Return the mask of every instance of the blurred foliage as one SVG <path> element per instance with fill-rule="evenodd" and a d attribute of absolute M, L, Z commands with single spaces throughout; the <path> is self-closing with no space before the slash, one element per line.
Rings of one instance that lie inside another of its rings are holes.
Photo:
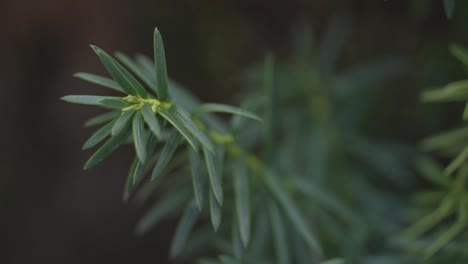
<path fill-rule="evenodd" d="M 448 256 L 457 258 L 461 260 L 467 257 L 466 252 L 460 249 L 459 244 L 467 243 L 462 235 L 468 222 L 467 216 L 468 212 L 466 181 L 468 170 L 466 163 L 468 156 L 466 137 L 466 127 L 462 127 L 426 139 L 421 143 L 424 150 L 435 151 L 444 157 L 452 159 L 443 170 L 438 164 L 428 159 L 422 159 L 419 163 L 420 172 L 434 187 L 430 189 L 419 191 L 414 195 L 414 208 L 410 211 L 413 218 L 418 220 L 403 232 L 402 240 L 410 240 L 406 242 L 412 244 L 413 240 L 429 233 L 433 234 L 424 240 L 426 246 L 420 247 L 415 251 L 422 251 L 427 260 L 443 248 L 440 258 Z M 428 90 L 422 94 L 421 99 L 426 102 L 439 102 L 466 101 L 468 89 L 467 80 L 463 80 L 448 84 L 441 88 Z M 464 48 L 453 44 L 450 48 L 452 54 L 466 67 L 468 67 L 468 53 Z M 464 107 L 463 120 L 468 120 L 468 107 Z M 451 241 L 460 236 L 459 241 Z"/>
<path fill-rule="evenodd" d="M 383 90 L 396 84 L 410 73 L 423 76 L 419 83 L 441 84 L 458 75 L 446 57 L 445 42 L 437 39 L 425 44 L 413 57 L 375 54 L 352 38 L 353 29 L 350 17 L 343 15 L 335 17 L 320 30 L 314 31 L 307 21 L 300 21 L 291 28 L 286 50 L 268 52 L 263 60 L 241 72 L 238 95 L 241 108 L 215 104 L 203 104 L 186 88 L 173 81 L 169 81 L 167 96 L 161 97 L 160 84 L 151 59 L 139 54 L 133 58 L 117 52 L 116 56 L 154 95 L 128 92 L 114 75 L 114 81 L 93 75 L 77 74 L 80 78 L 126 92 L 131 97 L 66 97 L 68 101 L 95 104 L 118 109 L 88 121 L 87 126 L 110 121 L 85 144 L 85 148 L 92 147 L 111 134 L 108 143 L 124 131 L 117 144 L 134 143 L 136 152 L 124 191 L 124 200 L 133 198 L 141 204 L 153 203 L 136 227 L 136 233 L 141 236 L 165 219 L 179 219 L 172 240 L 169 254 L 176 262 L 223 263 L 362 263 L 371 264 L 400 263 L 463 263 L 467 262 L 465 227 L 467 223 L 466 176 L 468 172 L 465 127 L 423 140 L 422 148 L 440 154 L 432 159 L 420 153 L 411 141 L 422 131 L 435 129 L 442 111 L 430 110 L 436 114 L 415 121 L 414 110 L 406 115 L 407 105 L 418 104 L 410 99 L 419 91 L 413 90 L 399 92 Z M 214 36 L 200 44 L 200 51 L 210 50 L 211 56 L 201 61 L 214 86 L 226 83 L 224 75 L 232 69 L 228 62 L 241 61 L 242 49 L 226 54 L 220 47 L 223 38 Z M 459 81 L 424 93 L 422 99 L 428 101 L 467 101 L 467 81 Z M 442 6 L 442 2 L 414 0 L 408 5 L 414 19 L 423 24 L 434 10 Z M 456 24 L 455 35 L 466 23 L 466 17 L 456 14 L 468 4 L 447 0 L 443 2 L 446 14 Z M 460 46 L 453 46 L 451 50 L 463 64 L 468 64 L 468 55 Z M 229 46 L 246 45 L 242 39 L 230 36 Z M 236 114 L 230 119 L 208 113 L 213 111 Z M 173 105 L 180 107 L 180 112 L 164 115 Z M 250 36 L 249 30 L 239 29 L 236 35 Z M 150 121 L 150 111 L 159 115 L 157 120 Z M 416 132 L 405 130 L 415 122 Z M 214 94 L 221 98 L 225 90 L 219 89 Z M 144 114 L 145 103 L 154 108 Z M 258 116 L 262 117 L 263 123 L 251 121 Z M 95 155 L 90 160 L 101 161 L 101 157 Z M 151 180 L 144 178 L 153 169 Z M 104 144 L 100 149 L 115 149 Z M 187 75 L 193 77 L 199 68 Z M 449 159 L 446 169 L 440 167 Z M 393 135 L 402 134 L 403 141 Z M 414 63 L 421 67 L 414 71 Z"/>

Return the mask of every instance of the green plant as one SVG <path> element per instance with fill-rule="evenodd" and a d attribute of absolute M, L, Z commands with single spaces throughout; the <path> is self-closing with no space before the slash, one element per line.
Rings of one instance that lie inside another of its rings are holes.
<path fill-rule="evenodd" d="M 435 151 L 444 157 L 452 159 L 450 163 L 443 169 L 437 163 L 427 159 L 423 159 L 418 163 L 421 173 L 434 187 L 428 190 L 424 190 L 417 193 L 414 198 L 416 208 L 411 213 L 420 219 L 405 230 L 404 234 L 406 238 L 414 239 L 428 233 L 435 234 L 424 241 L 422 250 L 427 259 L 446 246 L 444 254 L 457 254 L 467 255 L 458 243 L 463 243 L 464 238 L 456 243 L 449 243 L 462 233 L 468 223 L 468 193 L 466 181 L 468 174 L 468 168 L 466 162 L 468 158 L 467 138 L 467 127 L 465 126 L 425 139 L 422 143 L 422 148 L 427 151 Z M 466 101 L 468 97 L 468 79 L 451 83 L 439 89 L 432 89 L 423 93 L 421 99 L 425 102 L 439 102 Z M 468 68 L 468 52 L 460 46 L 452 45 L 450 51 L 464 66 Z M 463 114 L 463 120 L 468 120 L 468 103 Z"/>
<path fill-rule="evenodd" d="M 185 261 L 194 253 L 206 249 L 215 249 L 218 256 L 202 258 L 198 263 L 320 263 L 334 264 L 347 262 L 371 264 L 394 263 L 414 263 L 417 256 L 405 253 L 403 240 L 393 244 L 387 239 L 400 230 L 406 198 L 393 190 L 407 191 L 412 174 L 407 158 L 413 149 L 397 142 L 379 140 L 367 135 L 362 127 L 379 86 L 387 79 L 405 73 L 406 63 L 400 58 L 386 58 L 338 70 L 338 62 L 350 32 L 347 19 L 337 18 L 329 26 L 316 48 L 311 29 L 302 24 L 294 28 L 291 45 L 292 55 L 285 60 L 275 60 L 274 55 L 267 55 L 264 62 L 247 70 L 244 75 L 245 86 L 250 89 L 240 108 L 219 104 L 203 104 L 187 90 L 167 78 L 163 42 L 158 30 L 154 33 L 154 60 L 139 54 L 133 59 L 121 53 L 115 53 L 123 66 L 98 47 L 92 47 L 114 80 L 86 73 L 77 73 L 77 77 L 120 92 L 125 96 L 65 96 L 64 101 L 100 106 L 111 110 L 89 120 L 84 125 L 91 126 L 105 124 L 84 144 L 84 148 L 91 148 L 107 139 L 85 164 L 85 169 L 95 166 L 123 144 L 133 143 L 136 154 L 127 177 L 123 200 L 134 199 L 141 203 L 148 201 L 156 191 L 160 196 L 137 224 L 136 233 L 141 236 L 165 218 L 180 217 L 171 245 L 170 256 Z M 433 201 L 454 186 L 459 186 L 458 181 L 439 179 L 432 163 L 425 161 L 422 165 L 423 173 L 431 172 L 444 189 L 438 192 Z M 229 120 L 218 117 L 214 112 L 235 114 Z M 408 233 L 419 235 L 422 229 L 410 228 Z M 439 246 L 431 246 L 430 252 L 435 252 Z M 151 177 L 144 177 L 151 171 Z"/>
<path fill-rule="evenodd" d="M 86 126 L 108 123 L 97 130 L 84 145 L 84 149 L 91 148 L 110 136 L 108 140 L 92 155 L 85 165 L 85 169 L 93 167 L 130 139 L 135 147 L 136 157 L 131 166 L 124 193 L 124 200 L 128 198 L 135 186 L 141 182 L 146 171 L 153 167 L 150 181 L 145 184 L 139 195 L 138 200 L 145 200 L 157 185 L 166 185 L 168 190 L 154 208 L 150 210 L 137 227 L 137 233 L 143 233 L 161 218 L 168 216 L 171 212 L 185 208 L 174 237 L 171 249 L 171 255 L 176 256 L 180 254 L 191 230 L 205 203 L 209 203 L 211 222 L 216 232 L 221 224 L 221 208 L 233 207 L 233 217 L 224 222 L 232 222 L 234 236 L 238 237 L 244 247 L 248 245 L 250 238 L 250 213 L 249 184 L 264 184 L 277 200 L 269 199 L 269 206 L 275 211 L 278 205 L 285 210 L 286 214 L 308 246 L 314 251 L 317 258 L 321 258 L 321 249 L 312 233 L 284 188 L 273 173 L 262 162 L 235 143 L 234 137 L 229 131 L 235 132 L 245 121 L 238 118 L 229 123 L 222 122 L 208 112 L 226 112 L 253 119 L 260 120 L 257 116 L 241 109 L 221 104 L 201 104 L 184 90 L 168 83 L 162 39 L 157 28 L 154 34 L 154 44 L 155 64 L 142 55 L 133 60 L 120 52 L 115 55 L 144 82 L 156 95 L 150 94 L 136 78 L 108 54 L 96 46 L 92 47 L 114 80 L 86 73 L 77 73 L 77 77 L 126 94 L 126 97 L 78 95 L 64 96 L 63 100 L 73 103 L 93 105 L 114 109 L 88 121 Z M 172 177 L 165 182 L 163 176 L 179 166 L 181 170 L 191 169 L 194 200 L 187 197 L 190 186 L 186 180 L 186 174 L 178 174 L 184 177 Z M 234 182 L 227 191 L 234 193 L 235 199 L 224 201 L 224 189 L 222 185 L 222 177 L 226 172 Z M 188 157 L 190 166 L 180 164 Z M 202 165 L 202 154 L 206 165 Z M 164 142 L 162 149 L 157 146 Z"/>

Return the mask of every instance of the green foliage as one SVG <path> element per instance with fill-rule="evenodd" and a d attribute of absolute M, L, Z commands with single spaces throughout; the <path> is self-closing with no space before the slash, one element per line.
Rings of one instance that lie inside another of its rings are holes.
<path fill-rule="evenodd" d="M 421 249 L 427 259 L 445 247 L 443 255 L 455 246 L 451 241 L 461 234 L 468 223 L 467 216 L 468 212 L 468 194 L 467 183 L 468 169 L 466 162 L 468 158 L 467 137 L 467 126 L 425 139 L 422 144 L 424 149 L 437 152 L 452 159 L 444 169 L 434 162 L 426 159 L 422 160 L 419 164 L 420 173 L 433 185 L 435 189 L 419 191 L 415 196 L 415 205 L 418 210 L 415 214 L 420 218 L 403 232 L 405 238 L 413 240 L 429 233 L 436 233 L 429 240 L 429 244 Z M 451 83 L 441 88 L 424 92 L 421 97 L 423 101 L 433 102 L 466 101 L 468 89 L 467 80 Z M 450 49 L 453 55 L 465 65 L 468 54 L 463 48 L 453 45 Z M 462 118 L 465 119 L 465 113 Z"/>
<path fill-rule="evenodd" d="M 317 263 L 328 264 L 351 263 L 415 263 L 422 249 L 426 257 L 430 257 L 461 233 L 466 224 L 466 190 L 467 128 L 461 128 L 423 141 L 423 149 L 436 151 L 454 158 L 445 170 L 426 158 L 419 163 L 420 173 L 438 188 L 434 190 L 423 191 L 415 195 L 417 221 L 395 239 L 405 218 L 406 197 L 381 186 L 390 186 L 404 192 L 409 189 L 412 172 L 407 157 L 412 149 L 399 143 L 372 138 L 363 132 L 362 125 L 377 89 L 385 81 L 406 72 L 406 61 L 396 57 L 386 58 L 349 67 L 338 67 L 340 57 L 350 32 L 349 23 L 345 18 L 337 18 L 328 27 L 319 43 L 314 43 L 311 29 L 302 24 L 292 29 L 292 55 L 280 61 L 269 53 L 263 62 L 245 72 L 243 82 L 251 95 L 241 103 L 242 108 L 216 103 L 202 103 L 187 90 L 168 78 L 162 37 L 158 29 L 154 31 L 154 61 L 142 54 L 133 58 L 116 52 L 117 61 L 99 47 L 91 46 L 113 79 L 80 72 L 76 77 L 122 93 L 122 97 L 114 96 L 75 95 L 62 97 L 67 102 L 103 107 L 109 111 L 86 121 L 85 126 L 100 126 L 82 148 L 87 149 L 101 144 L 85 165 L 85 169 L 95 166 L 124 144 L 132 143 L 136 153 L 128 173 L 123 193 L 124 201 L 134 198 L 139 204 L 146 203 L 155 192 L 159 197 L 136 225 L 135 233 L 143 236 L 164 219 L 179 218 L 169 253 L 172 258 L 182 260 L 211 248 L 218 255 L 213 258 L 201 258 L 198 263 Z M 468 85 L 462 81 L 422 94 L 423 101 L 456 101 L 468 99 Z M 434 239 L 422 240 L 418 238 L 441 226 L 449 226 Z M 450 50 L 466 65 L 468 53 L 454 45 Z M 232 114 L 232 118 L 221 118 L 215 113 Z M 451 247 L 457 253 L 464 244 Z"/>

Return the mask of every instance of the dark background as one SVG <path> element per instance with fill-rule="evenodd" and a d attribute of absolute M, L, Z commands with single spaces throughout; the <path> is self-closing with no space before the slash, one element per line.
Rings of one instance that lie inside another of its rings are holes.
<path fill-rule="evenodd" d="M 346 63 L 352 63 L 381 55 L 398 54 L 410 61 L 410 72 L 398 81 L 398 85 L 382 91 L 373 112 L 376 121 L 368 125 L 372 134 L 416 145 L 421 138 L 458 122 L 461 106 L 421 106 L 417 95 L 423 88 L 463 77 L 464 70 L 448 53 L 447 48 L 450 43 L 468 44 L 468 16 L 463 16 L 463 10 L 468 10 L 467 1 L 460 1 L 452 20 L 445 18 L 441 0 L 417 0 L 318 0 L 263 1 L 255 0 L 221 1 L 217 0 L 186 1 L 60 0 L 31 1 L 25 0 L 2 0 L 0 4 L 0 100 L 0 180 L 0 263 L 165 263 L 174 225 L 167 221 L 143 238 L 134 238 L 133 227 L 145 208 L 132 203 L 121 203 L 121 192 L 132 154 L 129 149 L 118 152 L 101 165 L 89 171 L 80 169 L 91 152 L 81 150 L 81 146 L 92 130 L 83 128 L 81 123 L 96 112 L 93 108 L 71 105 L 59 100 L 63 95 L 101 93 L 96 87 L 71 77 L 74 72 L 83 71 L 104 74 L 104 69 L 88 45 L 95 44 L 111 52 L 118 50 L 131 54 L 140 52 L 151 55 L 153 28 L 158 25 L 165 41 L 169 75 L 205 100 L 232 103 L 231 99 L 240 89 L 239 75 L 244 69 L 261 60 L 268 49 L 280 58 L 288 56 L 290 28 L 300 20 L 310 24 L 319 35 L 335 14 L 346 14 L 353 22 L 353 32 L 345 51 Z"/>

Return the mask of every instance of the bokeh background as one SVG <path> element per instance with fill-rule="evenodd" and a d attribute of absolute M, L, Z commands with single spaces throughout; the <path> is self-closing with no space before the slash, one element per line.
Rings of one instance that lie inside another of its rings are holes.
<path fill-rule="evenodd" d="M 138 1 L 108 0 L 46 0 L 42 1 L 4 0 L 0 2 L 0 82 L 1 92 L 0 114 L 0 263 L 166 263 L 170 239 L 174 229 L 174 222 L 164 222 L 146 236 L 137 239 L 133 234 L 134 225 L 145 209 L 133 203 L 122 204 L 121 197 L 125 176 L 132 157 L 131 149 L 120 151 L 101 165 L 89 171 L 80 169 L 91 152 L 81 150 L 81 146 L 92 131 L 82 127 L 82 122 L 96 113 L 95 109 L 68 104 L 58 99 L 66 94 L 102 93 L 97 87 L 71 77 L 74 72 L 83 71 L 105 74 L 104 69 L 88 45 L 95 44 L 108 51 L 120 50 L 132 55 L 139 52 L 151 55 L 153 27 L 158 26 L 165 40 L 169 75 L 205 100 L 232 103 L 240 91 L 247 92 L 239 80 L 244 70 L 261 61 L 267 51 L 271 51 L 281 60 L 290 54 L 290 29 L 300 21 L 313 27 L 315 35 L 320 36 L 333 17 L 339 14 L 347 17 L 352 24 L 352 32 L 339 63 L 345 65 L 381 56 L 402 56 L 408 63 L 408 71 L 380 90 L 366 124 L 368 134 L 415 145 L 425 136 L 457 124 L 463 105 L 420 105 L 418 95 L 422 89 L 465 77 L 465 72 L 459 63 L 448 54 L 449 43 L 468 44 L 468 1 L 458 1 L 454 17 L 450 20 L 445 17 L 441 0 L 301 0 L 279 1 L 275 0 L 199 1 L 144 0 Z"/>

